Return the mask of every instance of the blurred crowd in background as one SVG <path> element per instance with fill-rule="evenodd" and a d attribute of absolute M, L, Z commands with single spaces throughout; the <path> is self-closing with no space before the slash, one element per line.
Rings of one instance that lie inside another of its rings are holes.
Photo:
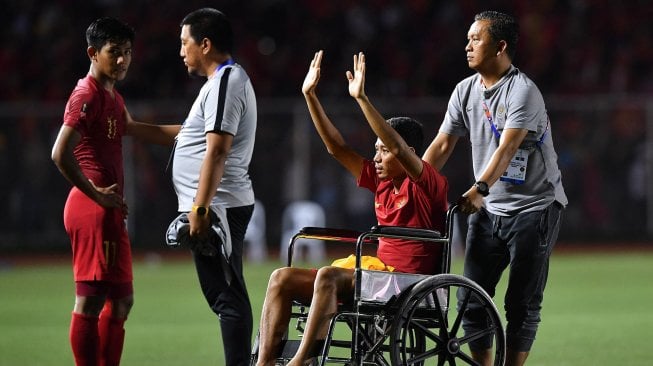
<path fill-rule="evenodd" d="M 347 95 L 344 72 L 351 67 L 353 53 L 365 51 L 367 59 L 367 93 L 380 102 L 381 112 L 415 116 L 425 124 L 427 140 L 433 138 L 442 119 L 447 100 L 456 83 L 472 73 L 465 60 L 466 33 L 475 13 L 491 8 L 516 15 L 522 28 L 515 64 L 538 84 L 548 105 L 565 188 L 571 201 L 559 239 L 570 242 L 625 241 L 652 241 L 650 200 L 653 130 L 653 5 L 646 1 L 537 0 L 527 1 L 472 0 L 450 1 L 412 0 L 199 1 L 75 0 L 38 1 L 26 0 L 3 4 L 0 57 L 0 170 L 6 177 L 0 180 L 0 198 L 4 204 L 0 224 L 0 250 L 43 249 L 68 249 L 61 213 L 69 185 L 50 161 L 50 148 L 61 123 L 65 102 L 75 84 L 89 69 L 84 32 L 91 20 L 106 15 L 120 17 L 136 29 L 133 60 L 126 80 L 117 85 L 136 119 L 161 122 L 181 122 L 203 81 L 189 78 L 179 55 L 179 22 L 189 11 L 208 5 L 224 11 L 232 20 L 237 40 L 236 60 L 246 68 L 253 82 L 260 104 L 259 131 L 251 172 L 257 196 L 265 208 L 267 242 L 276 248 L 282 235 L 281 213 L 294 199 L 310 200 L 324 207 L 327 225 L 361 229 L 374 223 L 370 197 L 364 191 L 353 191 L 337 165 L 332 162 L 311 128 L 304 129 L 309 145 L 310 174 L 305 177 L 308 190 L 297 195 L 288 177 L 297 153 L 293 134 L 303 102 L 299 89 L 314 51 L 325 49 L 319 93 L 337 112 L 333 119 L 359 151 L 372 153 L 374 138 Z M 126 146 L 127 170 L 134 185 L 130 198 L 134 247 L 161 248 L 164 229 L 176 211 L 175 195 L 164 169 L 170 149 L 129 142 Z M 452 166 L 444 172 L 450 179 L 452 201 L 472 183 L 471 168 L 463 154 L 459 170 Z"/>

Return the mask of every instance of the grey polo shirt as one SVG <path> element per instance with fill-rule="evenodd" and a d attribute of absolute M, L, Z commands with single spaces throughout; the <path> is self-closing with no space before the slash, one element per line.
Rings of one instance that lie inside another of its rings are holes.
<path fill-rule="evenodd" d="M 557 157 L 553 144 L 551 129 L 542 95 L 536 84 L 512 65 L 510 71 L 496 84 L 489 89 L 484 89 L 479 73 L 469 77 L 459 83 L 454 90 L 449 101 L 447 112 L 439 132 L 457 136 L 469 135 L 471 145 L 474 174 L 477 180 L 482 174 L 499 144 L 499 140 L 492 129 L 485 112 L 483 102 L 487 106 L 499 135 L 506 128 L 518 128 L 527 129 L 528 133 L 521 147 L 529 151 L 525 182 L 521 185 L 498 180 L 490 189 L 490 195 L 485 198 L 486 209 L 493 214 L 506 216 L 543 209 L 556 200 L 564 206 L 568 203 L 561 181 L 561 174 L 557 164 Z"/>
<path fill-rule="evenodd" d="M 234 136 L 231 150 L 225 162 L 224 174 L 211 204 L 229 208 L 254 204 L 254 194 L 248 170 L 254 147 L 257 118 L 257 108 L 255 95 L 249 76 L 239 64 L 232 64 L 220 68 L 202 87 L 178 135 L 174 155 L 172 173 L 173 184 L 178 197 L 178 211 L 183 212 L 191 210 L 199 181 L 200 168 L 206 152 L 206 133 L 222 131 Z"/>

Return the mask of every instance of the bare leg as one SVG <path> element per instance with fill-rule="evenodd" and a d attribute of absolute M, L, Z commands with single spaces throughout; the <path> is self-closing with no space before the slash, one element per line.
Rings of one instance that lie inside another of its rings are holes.
<path fill-rule="evenodd" d="M 105 304 L 106 298 L 105 296 L 86 296 L 76 295 L 74 307 L 73 312 L 79 314 L 95 316 L 99 316 L 99 315 Z"/>
<path fill-rule="evenodd" d="M 109 300 L 111 305 L 111 316 L 115 318 L 126 319 L 129 314 L 134 302 L 134 298 L 132 294 L 123 298 L 114 300 Z"/>
<path fill-rule="evenodd" d="M 478 351 L 472 351 L 472 358 L 483 366 L 492 366 L 493 364 L 493 353 L 491 349 L 486 349 L 488 350 Z"/>
<path fill-rule="evenodd" d="M 285 267 L 278 269 L 271 274 L 267 289 L 260 322 L 259 353 L 257 365 L 262 366 L 274 365 L 275 358 L 282 338 L 286 331 L 289 323 L 293 299 L 308 304 L 311 300 L 316 273 L 314 270 Z"/>
<path fill-rule="evenodd" d="M 76 364 L 81 365 L 90 365 L 113 366 L 119 364 L 124 341 L 124 323 L 133 304 L 133 297 L 131 293 L 120 299 L 109 299 L 105 294 L 110 290 L 104 283 L 98 282 L 82 292 L 93 293 L 89 295 L 76 294 L 75 303 L 71 320 L 70 339 Z M 95 290 L 88 291 L 91 287 Z"/>
<path fill-rule="evenodd" d="M 529 354 L 529 352 L 520 352 L 507 349 L 505 366 L 520 366 L 524 365 Z"/>
<path fill-rule="evenodd" d="M 508 349 L 506 355 L 505 366 L 523 366 L 530 352 L 519 352 Z M 492 350 L 488 349 L 483 351 L 472 351 L 472 355 L 474 360 L 481 363 L 481 365 L 486 366 L 493 366 L 493 354 Z"/>
<path fill-rule="evenodd" d="M 287 366 L 295 366 L 304 364 L 315 341 L 319 337 L 324 337 L 327 331 L 329 322 L 337 310 L 338 299 L 346 299 L 351 297 L 353 292 L 353 270 L 334 267 L 323 267 L 318 272 L 315 282 L 313 296 L 306 325 L 299 348 L 296 354 Z"/>

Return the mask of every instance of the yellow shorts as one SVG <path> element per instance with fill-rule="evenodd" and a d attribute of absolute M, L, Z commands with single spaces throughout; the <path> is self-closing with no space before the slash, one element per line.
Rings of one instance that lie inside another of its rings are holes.
<path fill-rule="evenodd" d="M 384 263 L 378 258 L 373 256 L 361 256 L 361 267 L 362 269 L 393 272 L 395 268 Z M 356 255 L 349 255 L 348 257 L 339 259 L 333 261 L 331 265 L 337 267 L 343 268 L 354 269 L 356 262 Z"/>

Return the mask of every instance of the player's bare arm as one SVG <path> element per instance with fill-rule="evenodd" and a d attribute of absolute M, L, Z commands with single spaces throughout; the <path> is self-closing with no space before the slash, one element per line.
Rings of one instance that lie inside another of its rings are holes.
<path fill-rule="evenodd" d="M 372 129 L 386 147 L 397 159 L 405 169 L 409 177 L 415 179 L 419 178 L 423 169 L 423 165 L 422 161 L 412 148 L 408 146 L 398 133 L 387 123 L 383 117 L 372 104 L 364 91 L 366 66 L 365 63 L 365 55 L 361 52 L 353 57 L 353 73 L 347 70 L 346 75 L 349 85 L 349 93 L 358 103 Z"/>
<path fill-rule="evenodd" d="M 68 181 L 101 206 L 109 208 L 121 208 L 126 215 L 127 207 L 123 199 L 118 193 L 118 185 L 116 184 L 106 187 L 98 187 L 83 174 L 73 153 L 73 149 L 80 141 L 81 137 L 75 129 L 69 126 L 63 125 L 60 130 L 53 146 L 51 157 L 53 161 L 61 173 Z"/>
<path fill-rule="evenodd" d="M 320 70 L 323 50 L 316 52 L 312 60 L 303 84 L 302 89 L 312 120 L 319 135 L 326 147 L 328 152 L 357 179 L 360 175 L 363 165 L 364 158 L 348 146 L 340 133 L 327 116 L 316 94 L 316 89 L 320 76 Z"/>

